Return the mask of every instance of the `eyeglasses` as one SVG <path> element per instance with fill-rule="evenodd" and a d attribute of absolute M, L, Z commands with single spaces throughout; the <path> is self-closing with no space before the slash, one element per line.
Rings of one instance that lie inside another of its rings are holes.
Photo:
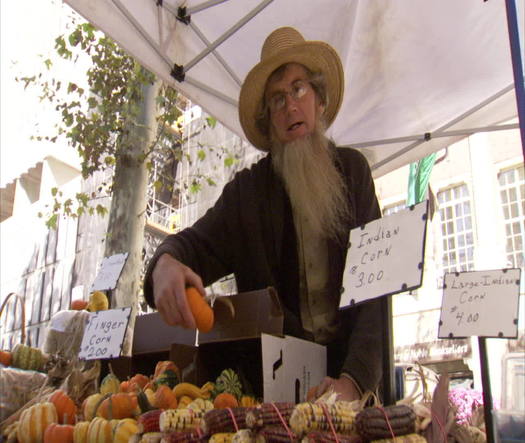
<path fill-rule="evenodd" d="M 285 108 L 286 102 L 286 96 L 288 95 L 296 101 L 302 98 L 308 92 L 309 83 L 305 81 L 301 80 L 296 80 L 292 85 L 291 89 L 288 91 L 282 91 L 278 92 L 269 98 L 268 103 L 269 108 L 271 112 L 277 112 Z"/>

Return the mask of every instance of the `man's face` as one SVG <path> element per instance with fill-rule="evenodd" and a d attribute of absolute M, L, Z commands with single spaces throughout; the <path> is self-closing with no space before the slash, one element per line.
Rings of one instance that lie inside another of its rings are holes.
<path fill-rule="evenodd" d="M 317 114 L 323 108 L 318 102 L 315 92 L 308 80 L 307 72 L 300 64 L 289 64 L 280 78 L 271 79 L 268 83 L 265 93 L 266 100 L 270 107 L 270 119 L 274 134 L 281 143 L 288 143 L 310 134 L 314 131 Z"/>

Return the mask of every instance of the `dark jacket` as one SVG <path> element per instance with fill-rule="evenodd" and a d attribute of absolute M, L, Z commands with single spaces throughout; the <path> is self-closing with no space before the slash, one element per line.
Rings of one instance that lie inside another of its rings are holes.
<path fill-rule="evenodd" d="M 199 274 L 206 286 L 226 275 L 234 273 L 239 293 L 273 286 L 277 290 L 285 310 L 285 333 L 299 337 L 306 337 L 300 322 L 299 293 L 299 270 L 296 239 L 290 202 L 281 179 L 275 174 L 269 154 L 249 168 L 241 171 L 225 187 L 215 205 L 191 227 L 166 238 L 157 249 L 148 266 L 144 287 L 144 291 L 147 302 L 154 307 L 151 274 L 158 258 L 164 253 L 170 254 Z M 381 377 L 381 321 L 380 306 L 377 299 L 340 312 L 342 322 L 341 337 L 329 347 L 329 374 L 338 378 L 340 371 L 348 372 L 358 383 L 362 389 L 375 389 Z M 352 216 L 348 226 L 349 230 L 380 217 L 380 211 L 368 163 L 361 153 L 353 149 L 337 148 L 338 166 L 347 183 Z M 346 256 L 348 234 L 343 241 L 330 241 L 329 248 L 331 297 L 334 304 L 339 304 L 340 291 Z"/>

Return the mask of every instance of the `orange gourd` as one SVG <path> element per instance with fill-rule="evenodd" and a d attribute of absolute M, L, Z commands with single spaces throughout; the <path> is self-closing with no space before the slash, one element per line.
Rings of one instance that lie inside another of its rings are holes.
<path fill-rule="evenodd" d="M 215 409 L 226 408 L 231 408 L 238 407 L 238 402 L 236 398 L 236 397 L 229 393 L 225 392 L 218 394 L 215 398 L 213 404 Z"/>
<path fill-rule="evenodd" d="M 63 391 L 57 389 L 52 395 L 49 400 L 50 402 L 54 404 L 57 412 L 58 420 L 59 424 L 74 424 L 76 420 L 77 408 L 73 400 Z"/>
<path fill-rule="evenodd" d="M 73 437 L 74 429 L 74 425 L 51 423 L 53 424 L 48 425 L 44 433 L 43 443 L 73 443 L 74 441 Z"/>
<path fill-rule="evenodd" d="M 173 390 L 168 387 L 170 386 L 164 385 L 160 385 L 155 393 L 155 397 L 154 402 L 155 407 L 162 409 L 177 409 L 177 398 Z"/>
<path fill-rule="evenodd" d="M 120 384 L 119 392 L 124 393 L 129 393 L 130 391 L 130 384 L 129 380 L 124 380 L 126 381 L 122 381 Z"/>
<path fill-rule="evenodd" d="M 86 309 L 88 305 L 88 301 L 84 300 L 77 300 L 79 299 L 71 301 L 71 307 L 70 305 L 71 310 L 84 310 Z"/>
<path fill-rule="evenodd" d="M 10 351 L 0 351 L 0 363 L 5 366 L 11 366 L 12 360 L 12 355 Z"/>
<path fill-rule="evenodd" d="M 187 300 L 195 320 L 198 331 L 205 333 L 208 332 L 213 328 L 214 320 L 214 312 L 195 287 L 188 287 L 186 290 L 186 294 Z"/>
<path fill-rule="evenodd" d="M 136 392 L 144 389 L 147 383 L 150 381 L 148 377 L 144 375 L 140 374 L 136 374 L 129 380 L 130 384 L 130 388 L 132 392 Z"/>
<path fill-rule="evenodd" d="M 118 393 L 112 395 L 104 400 L 102 402 L 98 408 L 96 415 L 106 419 L 116 419 L 131 418 L 138 413 L 138 403 L 136 395 L 131 393 Z"/>

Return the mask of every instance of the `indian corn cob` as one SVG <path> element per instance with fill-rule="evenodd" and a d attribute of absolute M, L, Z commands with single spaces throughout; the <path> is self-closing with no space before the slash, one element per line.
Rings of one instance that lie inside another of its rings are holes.
<path fill-rule="evenodd" d="M 350 402 L 342 401 L 338 401 L 332 404 L 316 403 L 305 402 L 297 404 L 291 416 L 289 421 L 291 429 L 299 435 L 303 435 L 311 431 L 325 431 L 332 430 L 332 425 L 335 432 L 346 434 L 351 434 L 354 430 L 355 419 L 356 413 Z"/>
<path fill-rule="evenodd" d="M 356 429 L 360 436 L 368 440 L 374 440 L 387 438 L 415 433 L 415 426 L 416 416 L 413 410 L 409 407 L 405 405 L 394 405 L 385 407 L 369 407 L 358 413 L 356 420 Z"/>
<path fill-rule="evenodd" d="M 158 432 L 147 432 L 142 435 L 139 441 L 139 443 L 160 443 L 162 438 L 162 433 Z"/>
<path fill-rule="evenodd" d="M 195 411 L 191 409 L 185 408 L 183 409 L 169 409 L 162 412 L 159 418 L 159 427 L 161 432 L 181 431 L 196 428 L 201 421 L 203 414 L 201 411 Z"/>
<path fill-rule="evenodd" d="M 290 428 L 286 429 L 286 428 L 282 426 L 275 425 L 273 426 L 266 426 L 259 430 L 256 436 L 256 443 L 279 443 L 298 442 L 297 436 Z"/>
<path fill-rule="evenodd" d="M 160 426 L 159 424 L 160 416 L 163 411 L 158 409 L 154 410 L 151 410 L 140 415 L 137 421 L 138 423 L 140 433 L 160 432 Z"/>
<path fill-rule="evenodd" d="M 277 402 L 275 403 L 263 403 L 246 413 L 246 423 L 249 429 L 254 429 L 261 428 L 265 426 L 282 424 L 283 419 L 287 424 L 295 407 L 295 403 L 281 402 Z"/>
<path fill-rule="evenodd" d="M 212 435 L 218 433 L 233 433 L 241 429 L 246 428 L 246 413 L 252 408 L 239 407 L 235 408 L 213 409 L 205 413 L 200 424 L 202 430 L 205 435 Z"/>
<path fill-rule="evenodd" d="M 189 431 L 177 431 L 168 433 L 163 436 L 161 443 L 200 443 L 205 441 L 200 433 L 195 430 L 191 430 Z"/>
<path fill-rule="evenodd" d="M 395 435 L 395 439 L 391 438 L 372 440 L 372 443 L 427 443 L 426 438 L 419 434 L 413 433 L 399 436 Z"/>
<path fill-rule="evenodd" d="M 356 434 L 350 435 L 338 434 L 334 435 L 332 432 L 326 431 L 314 431 L 307 434 L 301 441 L 301 443 L 332 443 L 336 442 L 343 443 L 360 443 L 363 441 L 360 436 Z"/>

